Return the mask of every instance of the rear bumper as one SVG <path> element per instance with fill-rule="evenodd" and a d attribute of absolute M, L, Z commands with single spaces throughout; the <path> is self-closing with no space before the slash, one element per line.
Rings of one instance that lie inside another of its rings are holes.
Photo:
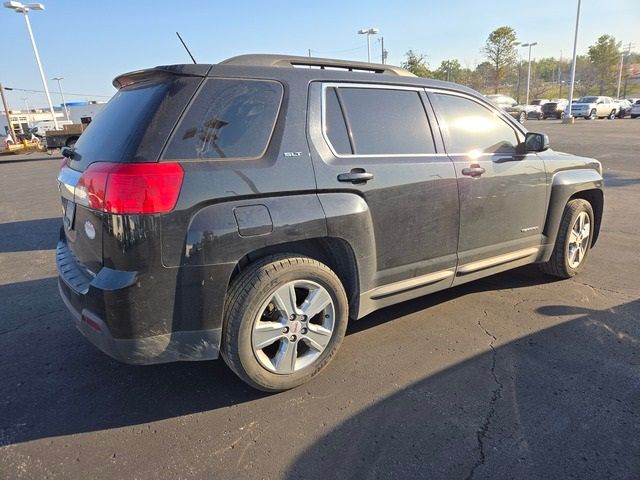
<path fill-rule="evenodd" d="M 122 362 L 132 364 L 151 364 L 178 361 L 192 361 L 213 359 L 218 358 L 221 333 L 221 328 L 202 330 L 168 332 L 161 321 L 155 326 L 152 319 L 144 317 L 145 307 L 139 303 L 147 303 L 151 301 L 137 298 L 132 290 L 138 289 L 138 281 L 135 272 L 121 272 L 104 268 L 94 279 L 87 278 L 77 266 L 64 241 L 59 241 L 56 257 L 59 276 L 58 281 L 60 296 L 74 318 L 76 327 L 91 343 L 108 355 Z M 110 316 L 114 316 L 113 309 L 120 305 L 124 307 L 117 310 L 118 325 L 121 330 L 123 325 L 130 324 L 129 331 L 140 333 L 140 324 L 144 324 L 146 331 L 167 332 L 146 336 L 134 334 L 122 337 L 114 337 L 107 320 L 107 310 L 111 308 Z M 131 308 L 132 302 L 136 308 Z"/>

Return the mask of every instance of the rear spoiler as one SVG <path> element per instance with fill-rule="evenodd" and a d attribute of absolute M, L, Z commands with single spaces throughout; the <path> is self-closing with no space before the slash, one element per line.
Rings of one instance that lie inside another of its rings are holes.
<path fill-rule="evenodd" d="M 168 77 L 172 75 L 189 76 L 205 77 L 211 68 L 211 65 L 199 64 L 180 64 L 176 65 L 160 66 L 147 69 L 134 71 L 122 74 L 116 77 L 112 82 L 113 86 L 118 89 L 137 83 L 164 76 Z"/>

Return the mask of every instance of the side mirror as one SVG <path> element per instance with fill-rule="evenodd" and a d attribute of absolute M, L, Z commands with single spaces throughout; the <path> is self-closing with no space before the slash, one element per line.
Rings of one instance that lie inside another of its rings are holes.
<path fill-rule="evenodd" d="M 527 132 L 525 138 L 522 150 L 524 150 L 523 154 L 524 153 L 537 152 L 541 152 L 549 149 L 549 137 L 545 134 L 531 132 Z"/>

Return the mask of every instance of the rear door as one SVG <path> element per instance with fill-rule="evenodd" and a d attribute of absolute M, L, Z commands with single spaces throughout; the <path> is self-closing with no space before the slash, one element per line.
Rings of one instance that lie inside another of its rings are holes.
<path fill-rule="evenodd" d="M 450 285 L 455 267 L 458 223 L 458 201 L 455 174 L 452 162 L 443 151 L 441 141 L 436 141 L 432 132 L 433 117 L 423 89 L 365 84 L 313 83 L 310 92 L 309 137 L 319 192 L 348 191 L 364 198 L 369 208 L 374 230 L 376 253 L 375 277 L 368 287 L 372 288 L 435 273 L 436 285 Z"/>
<path fill-rule="evenodd" d="M 524 134 L 495 108 L 470 96 L 451 92 L 431 91 L 429 93 L 448 153 L 455 165 L 460 199 L 460 225 L 458 255 L 459 259 L 458 274 L 468 279 L 470 274 L 483 275 L 483 269 L 525 258 L 534 258 L 541 244 L 547 201 L 547 183 L 544 162 L 537 154 L 516 155 L 516 146 L 524 140 Z"/>

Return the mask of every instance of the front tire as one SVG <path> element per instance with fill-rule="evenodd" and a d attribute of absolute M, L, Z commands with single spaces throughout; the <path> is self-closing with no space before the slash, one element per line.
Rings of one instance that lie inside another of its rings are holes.
<path fill-rule="evenodd" d="M 290 255 L 275 255 L 256 262 L 233 281 L 227 297 L 221 349 L 221 353 L 228 366 L 244 381 L 253 387 L 268 392 L 277 392 L 293 388 L 308 381 L 318 374 L 334 357 L 344 337 L 348 320 L 348 300 L 342 284 L 337 276 L 329 267 L 309 257 Z"/>
<path fill-rule="evenodd" d="M 610 120 L 612 120 L 616 119 L 616 111 L 614 110 L 612 110 L 608 116 L 609 121 Z"/>
<path fill-rule="evenodd" d="M 568 202 L 564 210 L 558 234 L 552 255 L 548 262 L 540 264 L 542 271 L 550 275 L 562 278 L 569 278 L 574 276 L 583 269 L 591 247 L 593 236 L 594 215 L 591 204 L 582 199 L 575 199 Z"/>
<path fill-rule="evenodd" d="M 526 119 L 526 114 L 525 112 L 521 112 L 519 115 L 518 119 L 519 123 L 524 124 L 524 123 Z"/>
<path fill-rule="evenodd" d="M 589 115 L 590 116 L 586 116 L 585 119 L 590 120 L 595 120 L 597 117 L 597 113 L 595 109 L 592 109 Z"/>

